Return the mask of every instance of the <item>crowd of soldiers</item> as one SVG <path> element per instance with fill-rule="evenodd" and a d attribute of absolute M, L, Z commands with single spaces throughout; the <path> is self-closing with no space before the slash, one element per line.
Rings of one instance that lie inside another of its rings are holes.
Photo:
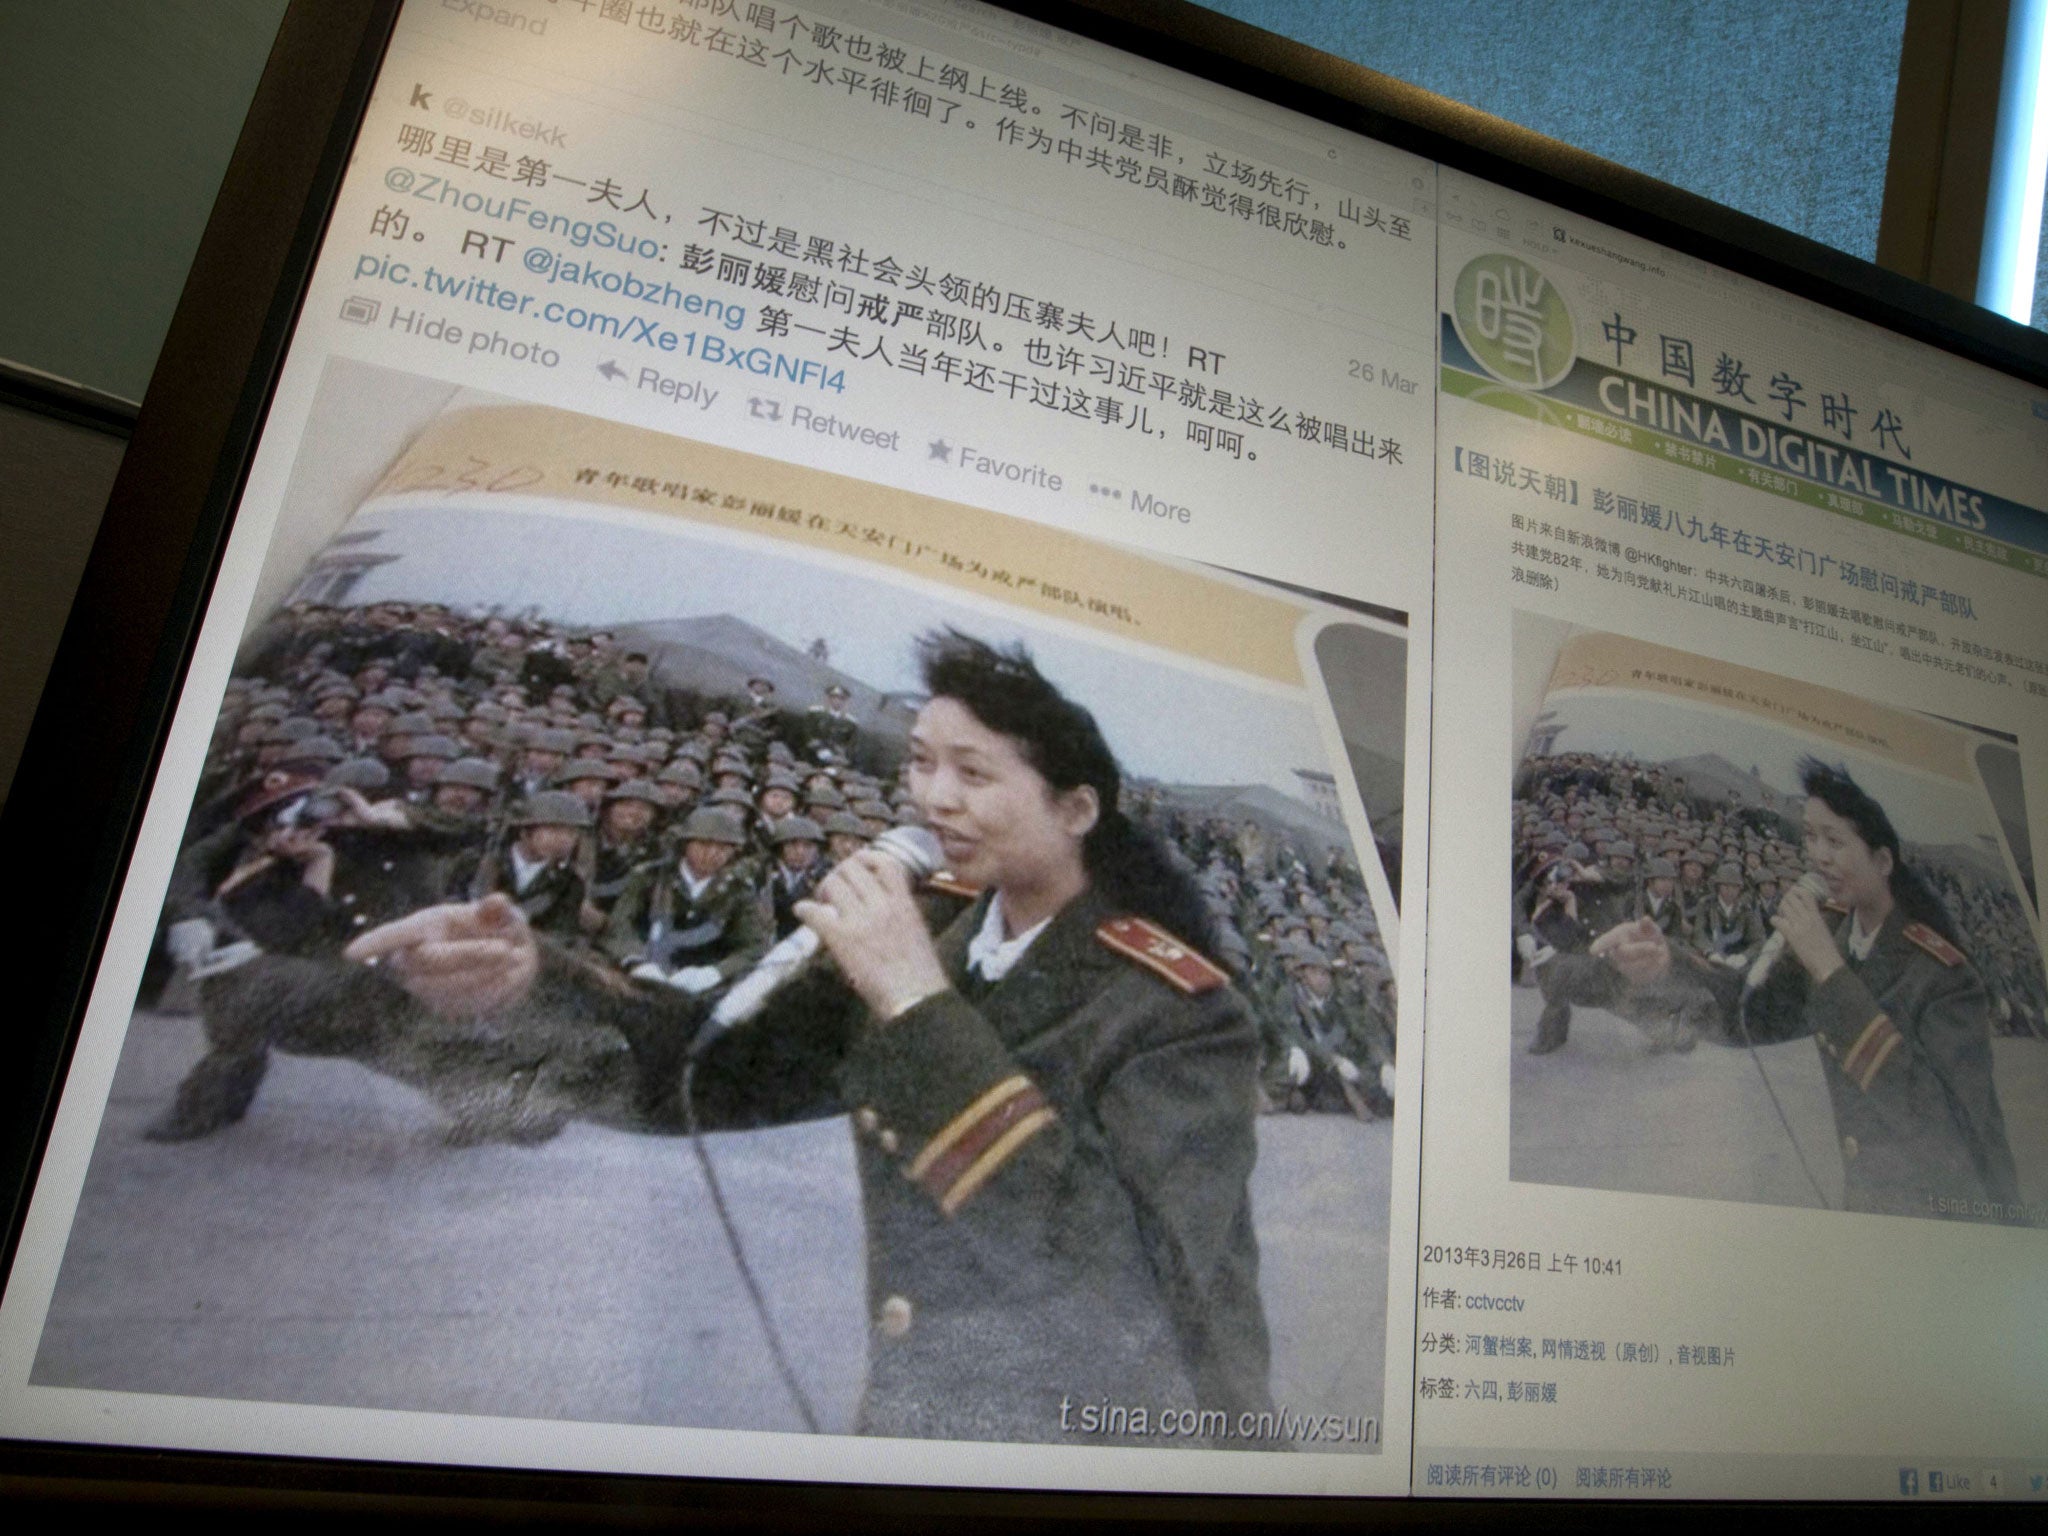
<path fill-rule="evenodd" d="M 1971 959 L 1993 998 L 1993 1027 L 1998 1033 L 2048 1039 L 2048 984 L 2044 984 L 2042 961 L 2023 905 L 2010 889 L 1948 869 L 1923 867 L 1923 871 L 1971 947 Z"/>
<path fill-rule="evenodd" d="M 1217 956 L 1252 1004 L 1263 1036 L 1262 1105 L 1268 1109 L 1348 1111 L 1366 1119 L 1390 1115 L 1393 1107 L 1397 993 L 1393 973 L 1362 877 L 1349 856 L 1334 848 L 1317 860 L 1252 820 L 1191 816 L 1141 791 L 1131 812 L 1190 860 L 1212 918 Z"/>
<path fill-rule="evenodd" d="M 1686 946 L 1710 963 L 1746 971 L 1771 932 L 1770 920 L 1784 891 L 1800 879 L 1804 866 L 1796 822 L 1777 809 L 1689 786 L 1683 775 L 1618 754 L 1578 752 L 1526 758 L 1516 784 L 1513 812 L 1515 970 L 1527 982 L 1555 954 L 1583 953 L 1597 936 L 1623 922 L 1649 917 L 1674 945 Z M 2048 1001 L 2029 924 L 2015 895 L 1987 880 L 1946 869 L 1928 873 L 1974 947 L 1973 958 L 1994 996 L 1994 1027 L 2005 1033 L 2048 1033 Z"/>
<path fill-rule="evenodd" d="M 897 774 L 901 747 L 861 725 L 839 683 L 809 708 L 784 708 L 770 678 L 749 678 L 743 695 L 718 697 L 656 679 L 648 655 L 608 633 L 531 617 L 469 616 L 436 604 L 387 602 L 349 607 L 293 604 L 253 637 L 230 680 L 165 906 L 160 958 L 199 980 L 263 954 L 332 957 L 367 929 L 432 904 L 504 894 L 549 938 L 640 983 L 711 995 L 744 974 L 799 922 L 794 911 L 833 865 L 917 813 Z M 1142 785 L 1127 791 L 1127 811 L 1174 841 L 1200 872 L 1225 962 L 1261 1014 L 1271 1106 L 1390 1113 L 1393 1000 L 1389 968 L 1357 869 L 1338 859 L 1316 871 L 1258 826 L 1193 821 Z"/>

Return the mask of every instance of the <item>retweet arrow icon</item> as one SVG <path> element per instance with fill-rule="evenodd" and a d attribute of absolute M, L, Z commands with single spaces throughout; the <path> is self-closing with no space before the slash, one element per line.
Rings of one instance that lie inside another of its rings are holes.
<path fill-rule="evenodd" d="M 598 370 L 601 374 L 609 379 L 617 380 L 627 376 L 626 371 L 613 361 L 608 360 L 598 365 Z"/>

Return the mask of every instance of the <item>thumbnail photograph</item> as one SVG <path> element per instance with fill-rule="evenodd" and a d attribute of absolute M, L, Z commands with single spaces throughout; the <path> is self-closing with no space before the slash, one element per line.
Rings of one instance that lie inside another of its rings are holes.
<path fill-rule="evenodd" d="M 1512 801 L 1511 1174 L 1518 1181 L 1947 1220 L 2041 1226 L 2048 1197 L 2048 1006 L 2039 941 L 2038 899 L 2018 750 L 2010 737 L 1639 640 L 1516 613 L 1517 748 Z"/>

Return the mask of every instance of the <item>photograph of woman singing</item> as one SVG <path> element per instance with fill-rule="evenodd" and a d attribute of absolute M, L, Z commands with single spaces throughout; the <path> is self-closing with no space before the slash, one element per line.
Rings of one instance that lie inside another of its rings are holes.
<path fill-rule="evenodd" d="M 625 985 L 539 938 L 503 898 L 427 909 L 367 934 L 352 946 L 435 1011 L 478 1014 L 525 999 L 616 1029 L 630 1040 L 656 1113 L 681 1111 L 703 1128 L 734 1129 L 849 1112 L 857 1140 L 867 1248 L 871 1356 L 857 1429 L 878 1435 L 1054 1441 L 1080 1432 L 1079 1407 L 1109 1400 L 1175 1416 L 1176 1443 L 1257 1444 L 1240 1429 L 1270 1412 L 1269 1347 L 1248 1186 L 1254 1158 L 1259 1034 L 1227 974 L 1208 959 L 1210 918 L 1191 874 L 1121 811 L 1122 773 L 1092 714 L 1042 675 L 1028 653 L 947 630 L 918 645 L 926 697 L 911 731 L 904 783 L 947 868 L 936 889 L 920 888 L 903 863 L 874 848 L 840 863 L 796 910 L 829 955 L 778 992 L 761 1015 L 722 1033 L 706 1031 L 704 1005 L 679 991 Z M 692 1057 L 687 1106 L 667 1101 Z"/>
<path fill-rule="evenodd" d="M 1787 886 L 1768 922 L 1782 940 L 1775 961 L 1711 977 L 1734 1044 L 1764 1044 L 1811 1036 L 1819 1049 L 1843 1154 L 1843 1205 L 1851 1211 L 2003 1221 L 2024 1219 L 2017 1173 L 1993 1077 L 1991 1013 L 1987 991 L 1941 898 L 1907 861 L 1891 818 L 1843 767 L 1809 756 L 1800 763 L 1805 878 Z M 1654 982 L 1671 967 L 1669 945 L 1640 919 L 1595 943 L 1627 981 Z"/>

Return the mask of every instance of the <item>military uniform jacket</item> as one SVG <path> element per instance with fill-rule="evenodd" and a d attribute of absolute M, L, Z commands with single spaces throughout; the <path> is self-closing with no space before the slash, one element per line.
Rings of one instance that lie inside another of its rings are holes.
<path fill-rule="evenodd" d="M 1289 1037 L 1286 1044 L 1300 1044 L 1313 1058 L 1324 1059 L 1341 1055 L 1360 1065 L 1367 1057 L 1362 1020 L 1336 989 L 1318 1005 L 1314 995 L 1303 985 L 1294 983 L 1285 1004 Z"/>
<path fill-rule="evenodd" d="M 674 859 L 643 865 L 630 876 L 612 908 L 603 947 L 618 960 L 650 959 L 670 970 L 688 966 L 714 966 L 727 983 L 744 973 L 765 953 L 771 942 L 772 922 L 766 902 L 757 887 L 760 872 L 750 859 L 739 858 L 713 877 L 701 895 L 691 898 Z"/>
<path fill-rule="evenodd" d="M 878 1026 L 827 967 L 786 991 L 782 1008 L 725 1036 L 704 1055 L 695 1080 L 697 1112 L 707 1125 L 752 1126 L 851 1109 L 863 1192 L 872 1330 L 869 1380 L 859 1427 L 875 1434 L 1059 1441 L 1062 1402 L 1148 1404 L 1239 1412 L 1268 1410 L 1269 1339 L 1259 1297 L 1248 1182 L 1255 1154 L 1253 1102 L 1258 1042 L 1242 1001 L 1215 969 L 1152 929 L 1130 930 L 1122 952 L 1103 939 L 1113 915 L 1089 893 L 1064 908 L 1005 978 L 991 986 L 967 974 L 965 952 L 986 911 L 985 898 L 960 915 L 937 941 L 941 961 L 955 985 Z M 1159 953 L 1182 956 L 1178 982 L 1157 969 Z"/>
<path fill-rule="evenodd" d="M 324 896 L 305 884 L 303 867 L 292 861 L 275 857 L 228 886 L 236 871 L 230 870 L 210 902 L 197 906 L 181 903 L 173 909 L 180 915 L 224 917 L 233 930 L 247 935 L 269 952 L 298 955 L 332 954 L 366 930 L 439 901 L 441 867 L 431 843 L 409 830 L 331 826 L 322 835 L 334 853 L 333 874 Z M 242 837 L 242 850 L 253 860 L 262 860 L 253 839 Z"/>
<path fill-rule="evenodd" d="M 1639 915 L 1649 917 L 1666 938 L 1683 940 L 1688 937 L 1688 927 L 1682 897 L 1675 891 L 1657 906 L 1646 890 L 1640 896 Z"/>
<path fill-rule="evenodd" d="M 1753 897 L 1745 892 L 1732 908 L 1723 908 L 1717 895 L 1710 895 L 1697 907 L 1692 936 L 1694 945 L 1705 955 L 1752 955 L 1765 939 L 1764 925 Z"/>
<path fill-rule="evenodd" d="M 512 847 L 508 846 L 483 860 L 469 887 L 474 897 L 501 891 L 517 904 L 535 929 L 572 944 L 581 941 L 580 914 L 586 895 L 586 882 L 571 862 L 547 863 L 530 881 L 523 891 L 517 889 Z"/>
<path fill-rule="evenodd" d="M 821 856 L 793 879 L 780 866 L 772 867 L 767 877 L 767 887 L 772 909 L 774 938 L 778 941 L 794 932 L 801 923 L 794 910 L 796 903 L 814 898 L 817 888 L 831 868 L 830 862 Z"/>
<path fill-rule="evenodd" d="M 822 706 L 811 706 L 804 718 L 807 750 L 815 761 L 850 762 L 858 742 L 859 730 L 858 722 L 849 714 L 836 714 Z"/>
<path fill-rule="evenodd" d="M 1590 937 L 1596 938 L 1616 925 L 1634 920 L 1639 915 L 1641 891 L 1631 875 L 1618 878 L 1612 874 L 1604 874 L 1600 882 L 1579 888 L 1580 918 Z"/>
<path fill-rule="evenodd" d="M 634 872 L 643 865 L 661 856 L 660 843 L 654 834 L 650 833 L 630 844 L 615 844 L 598 837 L 592 845 L 588 899 L 607 912 L 624 892 Z"/>
<path fill-rule="evenodd" d="M 1842 1144 L 1847 1209 L 1877 1213 L 2001 1220 L 2019 1216 L 2016 1172 L 1993 1079 L 1987 992 L 1969 960 L 1932 930 L 1895 910 L 1881 926 L 1866 960 L 1848 957 L 1849 916 L 1842 917 L 1835 939 L 1847 962 L 1825 984 L 1807 988 L 1802 1010 L 1750 1007 L 1756 1038 L 1811 1033 L 1819 1045 Z M 1766 999 L 1784 971 L 1803 981 L 1804 969 L 1788 962 L 1757 997 Z"/>

